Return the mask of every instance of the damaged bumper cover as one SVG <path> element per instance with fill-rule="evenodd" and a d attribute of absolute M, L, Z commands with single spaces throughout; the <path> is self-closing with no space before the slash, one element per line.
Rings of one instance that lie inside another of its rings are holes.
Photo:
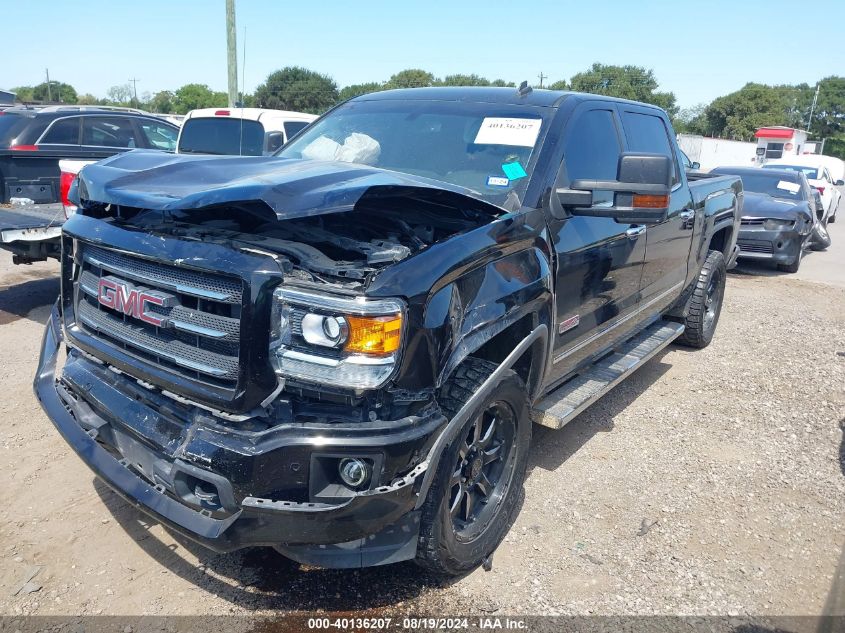
<path fill-rule="evenodd" d="M 298 561 L 330 567 L 355 567 L 388 563 L 415 556 L 419 512 L 415 511 L 420 484 L 428 462 L 423 462 L 403 477 L 332 503 L 283 501 L 245 495 L 233 495 L 227 478 L 181 458 L 165 455 L 137 437 L 129 423 L 134 419 L 160 419 L 161 413 L 116 388 L 105 379 L 110 370 L 79 355 L 67 361 L 62 381 L 56 381 L 56 363 L 63 338 L 58 307 L 54 308 L 44 336 L 34 388 L 41 405 L 59 432 L 95 474 L 127 501 L 169 527 L 215 551 L 224 552 L 250 546 L 270 546 Z M 435 412 L 424 419 L 416 416 L 393 422 L 396 431 L 386 435 L 363 434 L 359 437 L 320 437 L 319 431 L 312 435 L 304 425 L 273 444 L 277 449 L 294 446 L 314 450 L 346 449 L 384 451 L 408 457 L 427 449 L 447 421 Z M 222 507 L 214 512 L 178 498 L 180 490 L 193 494 L 190 488 L 196 481 L 212 483 Z M 262 450 L 247 443 L 225 448 L 233 459 L 255 457 L 249 452 Z M 266 470 L 283 453 L 278 453 L 252 467 Z M 120 420 L 108 415 L 108 411 L 120 411 Z M 222 447 L 214 446 L 218 459 Z"/>

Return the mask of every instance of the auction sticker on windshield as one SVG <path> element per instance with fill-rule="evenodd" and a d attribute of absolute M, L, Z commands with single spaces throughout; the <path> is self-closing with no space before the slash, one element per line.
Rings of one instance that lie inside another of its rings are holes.
<path fill-rule="evenodd" d="M 475 144 L 507 145 L 514 146 L 533 147 L 537 139 L 542 123 L 540 119 L 485 117 L 482 122 L 474 141 Z"/>
<path fill-rule="evenodd" d="M 786 181 L 779 181 L 776 188 L 788 191 L 792 193 L 797 193 L 801 188 L 799 184 Z"/>

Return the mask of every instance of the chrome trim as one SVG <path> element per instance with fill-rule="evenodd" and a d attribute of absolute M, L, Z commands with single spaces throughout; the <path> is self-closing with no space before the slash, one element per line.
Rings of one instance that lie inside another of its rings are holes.
<path fill-rule="evenodd" d="M 105 263 L 90 254 L 84 253 L 82 258 L 86 261 L 102 269 L 106 269 L 120 274 L 132 279 L 185 294 L 218 301 L 226 301 L 232 298 L 232 294 L 217 292 L 196 287 L 170 283 L 159 278 L 155 278 L 140 274 L 124 267 Z"/>
<path fill-rule="evenodd" d="M 124 340 L 124 343 L 153 355 L 165 358 L 178 365 L 195 371 L 214 376 L 223 376 L 227 374 L 225 370 L 195 362 L 176 355 L 159 348 L 144 345 L 136 340 L 132 341 Z M 115 334 L 105 330 L 98 324 L 92 320 L 87 318 L 84 314 L 77 314 L 79 320 L 98 332 L 104 331 L 109 337 Z"/>
<path fill-rule="evenodd" d="M 584 340 L 560 354 L 553 359 L 553 364 L 558 363 L 579 350 L 607 334 L 619 326 L 638 315 L 677 289 L 683 287 L 684 282 L 679 282 L 665 291 L 655 297 L 629 314 L 618 319 Z"/>
<path fill-rule="evenodd" d="M 337 311 L 343 314 L 364 315 L 381 315 L 400 314 L 404 317 L 405 304 L 397 299 L 368 299 L 362 296 L 350 298 L 310 292 L 291 288 L 282 287 L 275 291 L 275 297 L 283 302 L 310 307 L 314 307 Z"/>
<path fill-rule="evenodd" d="M 280 356 L 288 359 L 301 361 L 324 366 L 335 367 L 345 364 L 364 365 L 389 365 L 395 363 L 396 359 L 395 355 L 391 355 L 380 357 L 373 357 L 362 355 L 350 355 L 339 359 L 320 356 L 294 350 L 282 348 Z"/>

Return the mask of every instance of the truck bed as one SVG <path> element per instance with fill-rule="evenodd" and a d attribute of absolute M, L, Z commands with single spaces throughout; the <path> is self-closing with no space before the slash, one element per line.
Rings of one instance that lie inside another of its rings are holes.
<path fill-rule="evenodd" d="M 13 253 L 15 263 L 25 263 L 44 260 L 48 257 L 58 257 L 61 230 L 65 219 L 62 204 L 44 204 L 19 207 L 0 207 L 0 247 Z"/>

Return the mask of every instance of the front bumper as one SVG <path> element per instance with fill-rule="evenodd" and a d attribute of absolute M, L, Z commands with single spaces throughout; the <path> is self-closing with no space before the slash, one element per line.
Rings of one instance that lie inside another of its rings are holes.
<path fill-rule="evenodd" d="M 298 561 L 332 567 L 358 567 L 398 561 L 415 556 L 418 521 L 417 505 L 419 485 L 427 463 L 415 456 L 424 456 L 447 421 L 439 412 L 390 422 L 390 432 L 373 428 L 355 435 L 327 432 L 325 426 L 293 425 L 269 444 L 255 441 L 240 443 L 229 438 L 238 434 L 204 417 L 183 435 L 175 449 L 155 434 L 176 424 L 172 418 L 118 388 L 115 381 L 135 382 L 77 354 L 67 360 L 61 380 L 56 380 L 56 365 L 62 338 L 60 313 L 55 306 L 45 332 L 34 388 L 40 403 L 60 433 L 95 474 L 131 504 L 180 533 L 216 551 L 224 552 L 250 546 L 271 546 Z M 383 454 L 382 469 L 399 460 L 423 462 L 409 472 L 386 483 L 376 480 L 370 489 L 336 502 L 293 501 L 239 494 L 250 485 L 236 479 L 274 469 L 280 473 L 292 463 L 286 458 L 316 451 L 348 453 L 351 449 L 356 454 Z M 186 483 L 197 482 L 214 488 L 221 506 L 211 510 L 178 498 Z M 208 467 L 197 462 L 202 455 L 210 456 Z"/>
<path fill-rule="evenodd" d="M 742 227 L 739 232 L 737 242 L 739 249 L 739 258 L 749 259 L 766 260 L 785 265 L 792 264 L 799 256 L 807 236 L 793 229 L 783 230 L 766 230 L 761 227 Z"/>

